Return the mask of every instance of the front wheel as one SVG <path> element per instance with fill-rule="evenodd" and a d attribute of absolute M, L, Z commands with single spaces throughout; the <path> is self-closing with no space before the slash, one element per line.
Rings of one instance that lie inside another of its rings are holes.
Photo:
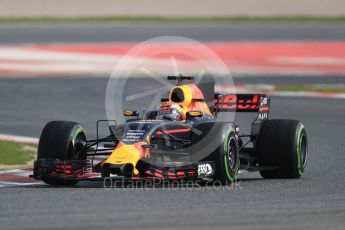
<path fill-rule="evenodd" d="M 223 126 L 223 128 L 219 134 L 222 134 L 218 136 L 220 143 L 219 147 L 214 151 L 210 157 L 210 160 L 214 161 L 215 165 L 215 169 L 214 180 L 220 182 L 224 185 L 234 182 L 237 178 L 239 167 L 239 152 L 238 145 L 234 129 L 228 126 Z"/>
<path fill-rule="evenodd" d="M 86 150 L 83 150 L 76 148 L 76 143 L 81 141 L 84 142 L 86 141 L 85 133 L 83 129 L 78 123 L 67 121 L 51 121 L 44 127 L 40 137 L 38 148 L 38 152 L 37 159 L 43 159 L 76 160 L 86 160 Z M 46 183 L 52 185 L 73 185 L 77 183 L 77 180 L 65 180 L 46 175 L 41 179 Z"/>

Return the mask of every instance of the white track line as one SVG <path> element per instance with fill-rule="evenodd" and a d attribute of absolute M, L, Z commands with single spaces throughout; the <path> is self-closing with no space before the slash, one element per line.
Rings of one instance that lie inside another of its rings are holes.
<path fill-rule="evenodd" d="M 0 188 L 18 187 L 18 186 L 22 187 L 23 186 L 41 185 L 43 185 L 46 183 L 42 182 L 38 182 L 24 183 L 10 182 L 0 181 Z"/>
<path fill-rule="evenodd" d="M 1 134 L 0 135 L 0 140 L 7 141 L 11 141 L 23 143 L 32 144 L 38 144 L 39 140 L 38 138 L 28 137 L 15 135 Z"/>

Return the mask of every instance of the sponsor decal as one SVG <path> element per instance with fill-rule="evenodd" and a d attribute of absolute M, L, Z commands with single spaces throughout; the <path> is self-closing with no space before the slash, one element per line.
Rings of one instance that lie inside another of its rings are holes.
<path fill-rule="evenodd" d="M 268 114 L 266 113 L 260 113 L 258 116 L 258 120 L 264 120 L 268 119 Z"/>
<path fill-rule="evenodd" d="M 238 94 L 227 94 L 229 95 L 225 95 L 221 98 L 213 100 L 219 109 L 236 110 L 236 109 L 241 110 L 254 110 L 258 109 L 259 105 L 260 95 L 256 94 L 246 94 L 248 95 L 242 94 L 244 95 Z"/>
<path fill-rule="evenodd" d="M 123 140 L 121 140 L 125 143 L 134 143 L 138 142 L 142 140 L 145 133 L 145 130 L 128 130 L 125 134 Z"/>
<path fill-rule="evenodd" d="M 198 176 L 201 177 L 209 176 L 213 175 L 214 171 L 213 168 L 210 163 L 200 163 L 198 166 Z"/>
<path fill-rule="evenodd" d="M 261 97 L 260 107 L 265 107 L 263 106 L 267 105 L 268 101 L 267 102 L 268 98 L 266 97 Z"/>

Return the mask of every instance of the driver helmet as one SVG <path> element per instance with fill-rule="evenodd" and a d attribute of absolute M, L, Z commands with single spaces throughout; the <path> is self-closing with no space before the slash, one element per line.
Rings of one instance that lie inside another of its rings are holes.
<path fill-rule="evenodd" d="M 176 121 L 181 120 L 182 109 L 178 104 L 174 103 L 169 107 L 169 110 L 165 113 L 163 114 L 163 118 L 170 120 Z"/>

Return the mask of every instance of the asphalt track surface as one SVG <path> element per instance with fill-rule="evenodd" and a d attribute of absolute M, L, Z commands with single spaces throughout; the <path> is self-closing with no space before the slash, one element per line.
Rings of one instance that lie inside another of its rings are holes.
<path fill-rule="evenodd" d="M 50 43 L 73 42 L 108 42 L 125 41 L 129 42 L 142 41 L 159 36 L 182 36 L 201 41 L 229 41 L 252 40 L 260 41 L 301 40 L 345 40 L 345 24 L 301 24 L 239 24 L 235 25 L 217 24 L 206 24 L 202 25 L 194 24 L 182 24 L 178 25 L 170 24 L 149 24 L 137 25 L 133 24 L 121 25 L 104 25 L 100 24 L 92 25 L 13 25 L 0 25 L 0 43 L 14 44 L 19 43 Z"/>
<path fill-rule="evenodd" d="M 309 161 L 304 176 L 298 180 L 264 180 L 256 173 L 241 176 L 238 187 L 224 187 L 164 188 L 146 189 L 140 188 L 128 189 L 124 188 L 104 189 L 101 184 L 82 183 L 74 188 L 58 188 L 43 186 L 23 188 L 5 188 L 0 190 L 0 229 L 149 229 L 303 229 L 342 229 L 345 224 L 344 167 L 345 157 L 344 128 L 345 100 L 337 99 L 272 97 L 270 118 L 284 118 L 303 120 L 308 133 L 309 143 Z M 96 119 L 105 118 L 104 93 L 107 82 L 106 78 L 78 78 L 18 79 L 0 79 L 0 122 L 1 132 L 38 137 L 43 126 L 47 121 L 56 119 L 78 121 L 85 127 L 88 134 L 94 135 Z M 307 77 L 274 79 L 266 78 L 250 78 L 234 80 L 243 83 L 247 81 L 259 83 L 272 81 L 276 83 L 297 82 L 313 83 L 315 79 L 319 82 L 344 82 L 340 77 L 326 77 L 311 79 Z M 157 81 L 133 80 L 128 88 L 127 95 L 156 87 Z M 23 34 L 16 39 L 12 36 L 12 42 L 52 41 L 51 37 L 23 38 Z M 243 131 L 249 130 L 243 126 L 250 122 L 250 118 L 245 116 L 236 116 Z M 143 98 L 132 106 L 143 106 L 148 99 Z M 1 33 L 1 41 L 6 44 L 5 36 Z M 342 35 L 334 38 L 343 39 Z M 78 34 L 75 41 L 82 36 Z"/>

